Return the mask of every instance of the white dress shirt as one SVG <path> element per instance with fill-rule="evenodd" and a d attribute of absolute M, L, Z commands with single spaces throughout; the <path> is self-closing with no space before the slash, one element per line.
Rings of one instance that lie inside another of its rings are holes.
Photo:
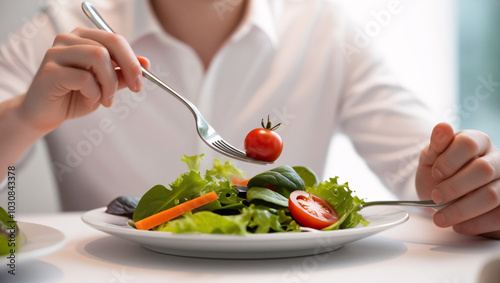
<path fill-rule="evenodd" d="M 273 124 L 282 123 L 278 131 L 284 142 L 283 154 L 273 165 L 263 166 L 230 160 L 250 175 L 284 164 L 308 166 L 322 176 L 331 137 L 341 131 L 350 138 L 359 153 L 387 187 L 402 197 L 415 197 L 414 178 L 418 156 L 433 129 L 429 112 L 415 97 L 399 84 L 369 47 L 360 45 L 358 36 L 340 10 L 329 1 L 251 0 L 242 23 L 215 56 L 206 71 L 192 48 L 165 32 L 155 17 L 147 1 L 119 0 L 115 1 L 95 1 L 96 7 L 114 30 L 126 38 L 137 55 L 146 56 L 151 62 L 151 71 L 196 105 L 207 120 L 228 142 L 240 148 L 247 133 L 260 125 L 261 119 L 270 115 Z M 64 210 L 83 210 L 103 206 L 119 195 L 140 196 L 154 185 L 171 183 L 188 168 L 180 161 L 182 155 L 205 154 L 204 170 L 211 167 L 214 157 L 226 162 L 226 157 L 213 152 L 197 136 L 194 120 L 189 110 L 173 97 L 145 80 L 145 90 L 136 94 L 128 90 L 118 91 L 112 108 L 101 107 L 90 115 L 68 121 L 45 137 L 49 150 Z M 59 33 L 69 32 L 78 26 L 94 27 L 82 12 L 78 1 L 51 0 L 45 9 L 0 47 L 0 101 L 25 93 L 45 53 Z M 222 19 L 232 10 L 229 6 L 214 6 Z"/>

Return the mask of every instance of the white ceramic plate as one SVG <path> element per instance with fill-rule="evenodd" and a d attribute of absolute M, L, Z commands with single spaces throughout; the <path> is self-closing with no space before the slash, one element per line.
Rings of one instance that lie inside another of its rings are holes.
<path fill-rule="evenodd" d="M 247 259 L 277 258 L 313 255 L 335 250 L 346 244 L 372 235 L 400 224 L 408 220 L 409 216 L 407 212 L 398 208 L 370 207 L 361 211 L 364 218 L 370 222 L 369 226 L 342 230 L 319 232 L 308 232 L 260 234 L 254 234 L 241 236 L 237 235 L 191 234 L 176 234 L 165 232 L 136 230 L 127 225 L 127 218 L 108 214 L 104 212 L 106 208 L 101 208 L 89 211 L 82 216 L 82 220 L 91 227 L 107 233 L 139 244 L 148 249 L 162 253 L 174 255 L 205 258 Z"/>
<path fill-rule="evenodd" d="M 20 249 L 14 253 L 16 266 L 19 262 L 23 262 L 47 255 L 57 251 L 64 246 L 66 240 L 64 234 L 58 230 L 51 227 L 38 224 L 23 222 L 17 222 L 19 228 L 24 235 L 24 239 Z M 10 259 L 6 258 L 11 255 L 2 255 L 0 258 L 0 270 L 4 270 L 9 269 Z"/>

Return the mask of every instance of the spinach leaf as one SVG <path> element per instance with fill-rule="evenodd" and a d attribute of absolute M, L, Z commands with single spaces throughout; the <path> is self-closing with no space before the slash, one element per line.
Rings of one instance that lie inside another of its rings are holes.
<path fill-rule="evenodd" d="M 301 177 L 297 173 L 291 166 L 283 165 L 259 174 L 250 179 L 247 185 L 249 188 L 256 187 L 260 187 L 264 188 L 268 186 L 273 186 L 276 192 L 281 193 L 284 197 L 289 198 L 290 192 L 297 190 L 305 190 L 305 184 Z"/>
<path fill-rule="evenodd" d="M 249 202 L 256 199 L 265 201 L 274 204 L 284 207 L 288 207 L 288 199 L 279 193 L 278 193 L 267 188 L 255 187 L 248 189 L 246 195 Z"/>
<path fill-rule="evenodd" d="M 303 180 L 305 184 L 306 187 L 312 187 L 318 185 L 319 181 L 318 177 L 317 176 L 310 168 L 303 166 L 294 166 L 292 167 Z"/>
<path fill-rule="evenodd" d="M 140 198 L 136 197 L 133 197 L 121 196 L 111 201 L 107 206 L 106 213 L 121 216 L 125 216 L 131 219 L 136 208 Z"/>

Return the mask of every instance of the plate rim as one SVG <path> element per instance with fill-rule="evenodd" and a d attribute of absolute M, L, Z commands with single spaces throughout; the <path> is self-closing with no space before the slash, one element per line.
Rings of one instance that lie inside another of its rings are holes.
<path fill-rule="evenodd" d="M 294 233 L 290 232 L 262 233 L 239 235 L 218 234 L 198 233 L 176 233 L 160 231 L 146 231 L 138 230 L 126 227 L 125 225 L 121 226 L 115 224 L 111 224 L 107 226 L 98 225 L 89 221 L 87 217 L 92 213 L 101 212 L 105 213 L 106 207 L 99 207 L 85 212 L 81 216 L 81 220 L 86 224 L 92 227 L 96 226 L 105 229 L 115 229 L 120 232 L 121 230 L 136 233 L 142 233 L 146 235 L 152 235 L 157 233 L 163 235 L 175 236 L 177 235 L 188 236 L 194 235 L 198 236 L 205 235 L 208 237 L 239 237 L 237 238 L 246 237 L 258 237 L 292 235 L 296 235 L 317 234 L 313 233 L 298 232 Z M 328 231 L 321 231 L 322 234 L 331 233 L 339 234 L 344 233 L 349 233 L 352 231 L 356 231 L 359 229 L 368 230 L 384 228 L 388 226 L 393 226 L 401 224 L 409 220 L 409 214 L 406 210 L 394 207 L 390 209 L 395 211 L 392 212 L 401 212 L 406 214 L 396 221 L 383 224 L 379 224 L 376 226 L 370 226 L 358 227 Z M 128 219 L 126 216 L 122 216 L 111 214 L 106 214 L 114 217 Z M 371 209 L 374 207 L 369 207 L 367 209 Z M 98 230 L 103 231 L 102 230 L 95 228 Z"/>
<path fill-rule="evenodd" d="M 319 253 L 330 252 L 350 243 L 373 235 L 403 223 L 409 219 L 408 211 L 395 207 L 369 207 L 362 211 L 367 220 L 380 221 L 376 226 L 365 226 L 333 231 L 311 232 L 286 232 L 238 235 L 194 233 L 174 233 L 158 231 L 142 231 L 134 229 L 127 225 L 127 217 L 114 215 L 105 213 L 106 207 L 101 207 L 86 212 L 81 216 L 81 220 L 92 228 L 108 234 L 137 244 L 144 248 L 165 254 L 180 256 L 211 259 L 271 259 L 313 255 Z M 379 210 L 383 213 L 370 213 L 371 210 Z M 318 251 L 318 242 L 323 250 Z M 326 247 L 319 242 L 326 242 Z M 303 244 L 297 246 L 298 241 Z M 267 244 L 261 245 L 264 241 Z M 388 219 L 383 217 L 393 217 Z"/>
<path fill-rule="evenodd" d="M 101 212 L 105 213 L 106 207 L 100 207 L 87 211 L 81 215 L 81 220 L 88 225 L 100 231 L 107 233 L 107 231 L 103 231 L 103 229 L 107 230 L 111 230 L 119 232 L 142 234 L 148 237 L 152 237 L 164 235 L 168 235 L 169 238 L 177 238 L 177 236 L 184 238 L 187 237 L 194 237 L 221 238 L 227 239 L 232 238 L 240 240 L 244 237 L 249 238 L 259 238 L 276 237 L 286 235 L 286 237 L 296 237 L 293 235 L 301 235 L 301 237 L 307 235 L 316 235 L 319 233 L 314 233 L 298 232 L 294 233 L 290 232 L 263 233 L 240 235 L 218 234 L 196 233 L 175 233 L 160 231 L 147 231 L 137 230 L 124 225 L 122 226 L 111 224 L 105 226 L 96 224 L 86 218 L 92 213 Z M 406 210 L 394 207 L 389 208 L 394 212 L 404 213 L 404 216 L 395 221 L 375 226 L 367 226 L 328 231 L 321 231 L 321 234 L 325 235 L 330 234 L 350 234 L 354 231 L 359 231 L 359 229 L 363 229 L 363 231 L 368 232 L 367 230 L 384 230 L 390 227 L 396 226 L 409 220 L 409 214 Z M 111 214 L 106 214 L 118 218 L 129 219 L 124 216 L 120 216 Z M 376 208 L 374 207 L 365 208 L 365 210 Z"/>
<path fill-rule="evenodd" d="M 17 221 L 21 231 L 24 235 L 25 241 L 18 251 L 15 254 L 15 264 L 23 263 L 35 259 L 51 254 L 56 252 L 65 246 L 67 242 L 67 236 L 61 231 L 55 228 L 45 225 L 36 223 L 21 221 Z M 8 254 L 0 256 L 0 270 L 7 270 L 10 260 L 7 259 Z M 39 230 L 43 229 L 42 233 L 33 233 L 32 230 Z M 49 233 L 54 237 L 47 237 L 47 233 Z M 38 245 L 42 244 L 42 246 Z"/>

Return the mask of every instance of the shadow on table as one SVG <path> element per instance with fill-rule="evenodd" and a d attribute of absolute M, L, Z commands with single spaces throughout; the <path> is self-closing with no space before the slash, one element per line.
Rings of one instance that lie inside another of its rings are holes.
<path fill-rule="evenodd" d="M 410 233 L 403 232 L 403 234 L 393 235 L 396 240 L 399 240 L 405 243 L 410 243 L 427 246 L 430 251 L 441 252 L 452 254 L 481 254 L 491 252 L 491 250 L 497 248 L 497 241 L 485 237 L 462 235 L 455 232 L 450 228 L 438 228 L 430 221 L 420 224 L 421 229 L 416 229 Z"/>
<path fill-rule="evenodd" d="M 15 283 L 17 282 L 28 283 L 34 282 L 39 283 L 48 282 L 46 283 L 59 282 L 63 277 L 63 272 L 57 267 L 51 264 L 38 260 L 31 260 L 24 262 L 20 263 L 16 266 L 15 275 L 8 274 L 6 270 L 2 270 L 0 274 L 0 282 L 4 282 Z"/>
<path fill-rule="evenodd" d="M 276 259 L 254 260 L 235 260 L 191 258 L 157 253 L 144 248 L 138 244 L 112 236 L 97 239 L 82 243 L 76 247 L 78 253 L 98 260 L 135 268 L 172 271 L 177 272 L 225 274 L 245 274 L 254 273 L 256 269 L 261 273 L 280 273 L 291 278 L 313 271 L 327 270 L 357 266 L 361 266 L 375 262 L 380 262 L 400 256 L 406 252 L 407 248 L 403 243 L 383 237 L 372 238 L 368 240 L 362 240 L 351 243 L 335 251 L 311 256 Z"/>

